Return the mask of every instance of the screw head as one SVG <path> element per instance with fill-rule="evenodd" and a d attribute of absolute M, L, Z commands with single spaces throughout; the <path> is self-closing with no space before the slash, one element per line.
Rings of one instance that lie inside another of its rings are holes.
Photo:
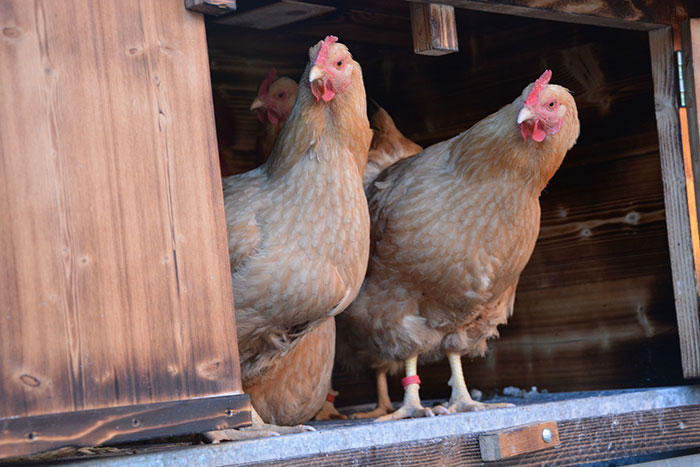
<path fill-rule="evenodd" d="M 547 428 L 544 428 L 542 432 L 542 439 L 543 439 L 545 443 L 550 443 L 552 440 L 553 435 L 551 430 Z"/>

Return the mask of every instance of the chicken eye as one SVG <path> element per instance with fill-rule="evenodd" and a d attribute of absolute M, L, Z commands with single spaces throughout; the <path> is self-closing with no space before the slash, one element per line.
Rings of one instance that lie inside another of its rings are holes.
<path fill-rule="evenodd" d="M 554 109 L 555 105 L 556 105 L 556 101 L 551 101 L 547 104 L 550 110 Z"/>
<path fill-rule="evenodd" d="M 284 92 L 282 92 L 278 94 L 278 98 L 283 98 L 284 96 Z"/>
<path fill-rule="evenodd" d="M 339 68 L 341 68 L 343 64 L 343 62 L 344 61 L 340 60 L 336 63 L 336 67 Z"/>

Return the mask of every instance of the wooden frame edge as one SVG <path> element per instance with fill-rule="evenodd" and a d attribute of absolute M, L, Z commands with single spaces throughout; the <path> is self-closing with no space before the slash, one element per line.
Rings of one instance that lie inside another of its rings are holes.
<path fill-rule="evenodd" d="M 0 459 L 34 454 L 68 446 L 89 447 L 109 443 L 118 443 L 204 432 L 212 430 L 247 426 L 251 424 L 251 411 L 250 398 L 246 393 L 186 400 L 127 406 L 17 418 L 0 419 Z"/>

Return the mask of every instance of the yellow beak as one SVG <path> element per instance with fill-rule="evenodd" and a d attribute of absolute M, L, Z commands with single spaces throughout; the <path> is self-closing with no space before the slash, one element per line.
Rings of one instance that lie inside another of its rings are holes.
<path fill-rule="evenodd" d="M 264 102 L 258 97 L 256 97 L 252 103 L 250 109 L 252 111 L 262 107 L 264 107 Z"/>
<path fill-rule="evenodd" d="M 528 107 L 523 107 L 520 111 L 517 118 L 517 124 L 519 125 L 523 123 L 525 121 L 533 118 L 537 115 L 531 111 Z"/>
<path fill-rule="evenodd" d="M 309 75 L 309 82 L 313 82 L 326 76 L 326 72 L 323 69 L 316 65 L 314 65 L 311 69 Z"/>

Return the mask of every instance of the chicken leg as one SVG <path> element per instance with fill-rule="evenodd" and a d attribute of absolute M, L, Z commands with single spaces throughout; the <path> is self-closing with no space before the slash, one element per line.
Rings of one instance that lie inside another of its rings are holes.
<path fill-rule="evenodd" d="M 391 413 L 393 410 L 390 398 L 388 393 L 387 376 L 386 377 L 387 371 L 377 371 L 376 375 L 377 393 L 377 407 L 373 410 L 369 412 L 359 412 L 351 415 L 352 420 L 353 419 L 376 418 Z"/>
<path fill-rule="evenodd" d="M 336 390 L 330 388 L 326 399 L 322 407 L 319 411 L 314 417 L 313 420 L 318 421 L 336 420 L 340 420 L 347 419 L 348 417 L 338 412 L 338 411 L 334 404 L 335 397 L 339 394 Z"/>
<path fill-rule="evenodd" d="M 238 429 L 226 429 L 206 432 L 202 434 L 205 440 L 215 444 L 224 441 L 237 441 L 249 439 L 254 439 L 266 437 L 277 436 L 285 434 L 301 433 L 311 431 L 315 431 L 314 427 L 304 425 L 288 426 L 279 426 L 265 423 L 253 407 L 251 407 L 251 412 L 252 426 Z"/>
<path fill-rule="evenodd" d="M 404 389 L 404 401 L 402 407 L 390 414 L 380 417 L 375 421 L 382 422 L 380 421 L 398 420 L 406 418 L 429 417 L 436 415 L 431 409 L 423 407 L 420 400 L 419 391 L 420 381 L 418 378 L 418 382 L 406 382 Z M 406 377 L 404 381 L 412 377 L 417 377 L 417 356 L 413 356 L 405 361 L 405 365 Z"/>
<path fill-rule="evenodd" d="M 501 408 L 514 407 L 514 405 L 509 403 L 484 403 L 473 400 L 468 392 L 462 369 L 461 356 L 456 353 L 448 353 L 448 358 L 451 369 L 451 377 L 448 384 L 452 387 L 452 392 L 450 400 L 447 407 L 440 405 L 433 408 L 433 413 L 440 414 L 447 412 L 452 414 L 460 412 L 477 411 Z"/>

